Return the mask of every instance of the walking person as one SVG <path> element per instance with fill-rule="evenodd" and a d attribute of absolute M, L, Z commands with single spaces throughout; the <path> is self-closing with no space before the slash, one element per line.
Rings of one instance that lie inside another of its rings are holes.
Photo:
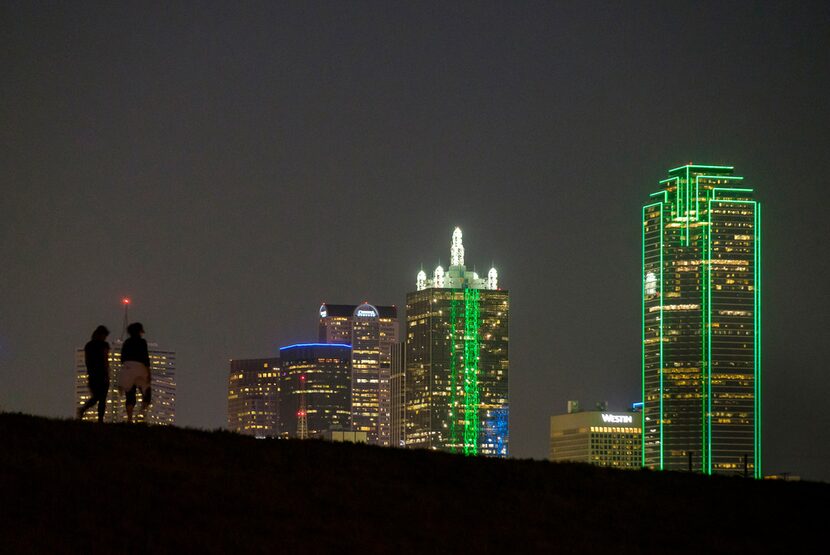
<path fill-rule="evenodd" d="M 119 386 L 126 394 L 126 409 L 128 422 L 133 422 L 133 412 L 137 401 L 136 396 L 138 388 L 142 390 L 142 412 L 146 412 L 151 400 L 151 385 L 150 362 L 147 343 L 143 336 L 145 332 L 141 323 L 135 322 L 126 327 L 129 337 L 124 341 L 121 354 L 122 368 L 119 378 Z"/>
<path fill-rule="evenodd" d="M 109 361 L 110 344 L 106 341 L 110 331 L 103 325 L 99 325 L 94 331 L 90 341 L 84 346 L 85 361 L 88 377 L 88 385 L 92 396 L 85 404 L 77 409 L 77 418 L 81 420 L 88 409 L 98 403 L 98 422 L 103 423 L 106 406 L 106 400 L 110 384 Z"/>

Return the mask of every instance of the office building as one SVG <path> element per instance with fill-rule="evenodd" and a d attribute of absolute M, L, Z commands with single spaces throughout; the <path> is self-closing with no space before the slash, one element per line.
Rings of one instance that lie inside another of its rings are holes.
<path fill-rule="evenodd" d="M 366 303 L 358 305 L 344 305 L 324 304 L 320 306 L 319 339 L 321 343 L 348 344 L 352 346 L 352 389 L 351 422 L 354 430 L 366 432 L 369 443 L 388 446 L 391 440 L 391 347 L 398 339 L 398 327 L 397 308 L 393 306 L 376 306 Z"/>
<path fill-rule="evenodd" d="M 550 420 L 550 460 L 554 462 L 581 462 L 600 466 L 627 469 L 641 468 L 641 441 L 642 437 L 641 414 L 634 412 L 611 413 L 606 410 L 581 411 L 569 402 L 569 413 L 552 416 Z"/>
<path fill-rule="evenodd" d="M 760 205 L 732 167 L 689 164 L 671 169 L 642 211 L 642 316 L 643 466 L 656 469 L 688 469 L 690 459 L 694 472 L 743 474 L 745 461 L 751 475 L 761 478 L 761 253 Z"/>
<path fill-rule="evenodd" d="M 509 416 L 508 393 L 508 330 L 509 298 L 508 291 L 499 288 L 496 268 L 491 269 L 486 278 L 480 278 L 476 272 L 466 268 L 461 230 L 457 227 L 452 234 L 450 264 L 446 271 L 439 265 L 429 279 L 422 269 L 416 280 L 416 290 L 408 294 L 406 310 L 405 443 L 408 448 L 424 448 L 475 455 L 506 456 L 508 452 L 508 428 Z"/>
<path fill-rule="evenodd" d="M 228 386 L 228 427 L 231 431 L 260 438 L 279 437 L 278 415 L 280 363 L 279 358 L 267 358 L 263 359 L 231 359 Z"/>
<path fill-rule="evenodd" d="M 280 349 L 280 363 L 279 422 L 280 437 L 305 439 L 315 437 L 321 437 L 323 433 L 332 430 L 351 430 L 351 346 L 344 344 L 332 344 L 312 343 L 287 346 Z"/>
<path fill-rule="evenodd" d="M 405 447 L 405 430 L 404 426 L 405 420 L 405 357 L 406 347 L 404 342 L 397 342 L 392 346 L 391 367 L 390 439 L 390 445 L 396 447 Z"/>
<path fill-rule="evenodd" d="M 140 390 L 137 396 L 137 404 L 134 415 L 134 422 L 143 422 L 156 425 L 175 425 L 176 389 L 176 352 L 162 348 L 156 343 L 147 343 L 151 364 L 151 378 L 152 402 L 146 413 L 141 410 L 142 396 Z M 110 342 L 109 362 L 110 366 L 110 386 L 107 398 L 104 421 L 108 423 L 122 422 L 126 421 L 125 399 L 118 387 L 118 380 L 121 369 L 121 354 L 122 340 Z M 91 398 L 88 384 L 83 347 L 76 349 L 76 378 L 75 387 L 76 408 Z M 94 406 L 85 413 L 84 420 L 92 422 L 97 421 L 97 410 Z"/>

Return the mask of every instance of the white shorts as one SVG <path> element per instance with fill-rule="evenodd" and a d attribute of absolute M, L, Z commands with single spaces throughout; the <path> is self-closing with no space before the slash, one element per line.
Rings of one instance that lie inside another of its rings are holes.
<path fill-rule="evenodd" d="M 124 363 L 119 376 L 119 387 L 125 392 L 130 391 L 135 385 L 144 393 L 150 386 L 150 372 L 146 365 L 137 361 L 128 361 Z"/>

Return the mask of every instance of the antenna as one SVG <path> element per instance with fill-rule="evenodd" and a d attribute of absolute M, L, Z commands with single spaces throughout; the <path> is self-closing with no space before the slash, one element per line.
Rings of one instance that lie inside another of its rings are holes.
<path fill-rule="evenodd" d="M 308 439 L 307 416 L 306 384 L 306 374 L 301 374 L 299 378 L 300 384 L 300 388 L 299 409 L 297 413 L 298 418 L 297 421 L 297 439 Z"/>
<path fill-rule="evenodd" d="M 120 340 L 123 342 L 126 331 L 128 324 L 128 311 L 131 300 L 127 297 L 122 298 L 122 303 L 124 307 L 124 315 Z"/>

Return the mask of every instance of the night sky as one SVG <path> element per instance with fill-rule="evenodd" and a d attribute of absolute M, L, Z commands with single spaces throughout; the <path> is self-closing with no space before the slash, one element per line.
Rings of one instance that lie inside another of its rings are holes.
<path fill-rule="evenodd" d="M 689 162 L 733 165 L 764 204 L 764 470 L 830 481 L 830 343 L 828 278 L 830 115 L 830 6 L 826 3 L 555 3 L 339 2 L 326 3 L 4 2 L 0 7 L 0 169 L 0 408 L 69 418 L 74 408 L 74 352 L 102 322 L 120 335 L 122 295 L 133 298 L 132 319 L 144 322 L 148 339 L 178 352 L 178 424 L 208 428 L 225 426 L 228 359 L 277 355 L 280 345 L 315 339 L 319 303 L 404 304 L 422 263 L 429 274 L 439 261 L 446 267 L 453 226 L 464 229 L 467 265 L 485 271 L 493 262 L 511 296 L 511 456 L 542 458 L 547 456 L 549 415 L 565 411 L 568 398 L 621 410 L 640 397 L 640 208 L 670 168 Z"/>

